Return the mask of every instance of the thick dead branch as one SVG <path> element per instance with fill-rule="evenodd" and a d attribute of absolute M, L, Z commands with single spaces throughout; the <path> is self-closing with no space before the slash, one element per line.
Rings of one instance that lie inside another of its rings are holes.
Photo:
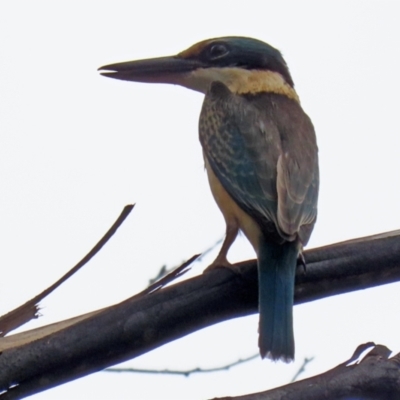
<path fill-rule="evenodd" d="M 119 304 L 94 313 L 86 318 L 38 339 L 31 343 L 11 347 L 8 340 L 16 340 L 19 334 L 0 339 L 0 390 L 7 390 L 0 398 L 11 399 L 20 398 L 84 376 L 120 362 L 136 357 L 166 343 L 213 324 L 233 318 L 248 315 L 257 311 L 257 274 L 255 260 L 238 264 L 235 273 L 225 268 L 215 269 L 203 275 L 138 298 L 134 297 Z M 400 232 L 390 233 L 324 247 L 304 252 L 308 271 L 297 276 L 295 300 L 297 304 L 343 293 L 393 282 L 400 280 Z"/>
<path fill-rule="evenodd" d="M 400 398 L 400 356 L 399 354 L 389 359 L 391 351 L 384 346 L 371 344 L 375 346 L 359 363 L 351 365 L 353 358 L 320 375 L 267 391 L 243 396 L 218 398 L 213 400 L 331 400 L 348 400 L 352 399 L 363 400 L 396 400 Z"/>

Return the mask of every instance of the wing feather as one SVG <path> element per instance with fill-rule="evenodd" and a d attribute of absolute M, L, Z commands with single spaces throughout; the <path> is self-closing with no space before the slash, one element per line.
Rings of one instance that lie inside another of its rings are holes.
<path fill-rule="evenodd" d="M 293 240 L 299 235 L 304 245 L 308 239 L 315 221 L 318 190 L 318 161 L 314 130 L 311 122 L 298 103 L 284 96 L 271 93 L 249 96 L 235 95 L 222 83 L 214 82 L 204 101 L 200 122 L 200 139 L 205 155 L 215 174 L 225 189 L 244 211 L 253 216 L 267 235 L 276 236 L 282 240 Z"/>

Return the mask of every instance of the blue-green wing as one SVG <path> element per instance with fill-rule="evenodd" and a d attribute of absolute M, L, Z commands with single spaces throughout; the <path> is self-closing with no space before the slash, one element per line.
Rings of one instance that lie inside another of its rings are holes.
<path fill-rule="evenodd" d="M 200 121 L 200 138 L 204 153 L 215 174 L 223 186 L 240 207 L 255 218 L 265 232 L 273 234 L 271 226 L 282 239 L 293 240 L 300 232 L 303 244 L 307 241 L 316 218 L 316 206 L 318 191 L 318 176 L 317 151 L 314 132 L 310 121 L 296 102 L 281 95 L 269 94 L 250 96 L 233 95 L 224 84 L 215 82 L 205 100 Z"/>

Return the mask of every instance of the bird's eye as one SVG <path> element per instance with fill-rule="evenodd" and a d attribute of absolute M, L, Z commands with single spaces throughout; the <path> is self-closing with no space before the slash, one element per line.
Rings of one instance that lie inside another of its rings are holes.
<path fill-rule="evenodd" d="M 220 58 L 224 56 L 228 53 L 228 49 L 225 45 L 221 44 L 216 44 L 210 47 L 209 54 L 211 59 L 216 59 Z"/>

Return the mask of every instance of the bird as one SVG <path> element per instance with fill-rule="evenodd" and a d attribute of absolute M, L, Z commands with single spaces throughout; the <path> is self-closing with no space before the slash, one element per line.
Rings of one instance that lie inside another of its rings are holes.
<path fill-rule="evenodd" d="M 225 220 L 226 226 L 226 235 L 219 254 L 209 268 L 233 266 L 227 260 L 228 250 L 237 237 L 239 230 L 243 232 L 256 252 L 258 270 L 259 348 L 261 357 L 277 361 L 290 362 L 294 360 L 295 351 L 293 325 L 293 310 L 295 278 L 298 261 L 302 259 L 302 250 L 309 240 L 316 221 L 319 185 L 318 150 L 314 127 L 309 117 L 303 110 L 288 67 L 280 51 L 263 41 L 248 37 L 231 36 L 204 40 L 173 56 L 169 56 L 110 64 L 99 68 L 101 75 L 120 80 L 149 83 L 160 83 L 180 85 L 205 95 L 199 119 L 199 137 L 203 152 L 205 166 L 212 194 Z"/>

